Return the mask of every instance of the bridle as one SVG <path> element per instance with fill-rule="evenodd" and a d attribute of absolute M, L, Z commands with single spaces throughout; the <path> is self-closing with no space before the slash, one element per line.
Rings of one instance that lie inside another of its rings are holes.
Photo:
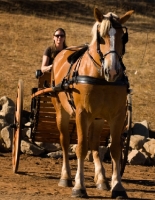
<path fill-rule="evenodd" d="M 122 58 L 125 53 L 125 46 L 128 41 L 128 34 L 127 27 L 123 26 L 119 25 L 121 26 L 116 26 L 110 25 L 116 29 L 125 29 L 125 32 L 122 37 L 122 45 L 123 43 L 122 55 L 120 55 L 116 52 L 118 51 L 112 50 L 108 51 L 107 53 L 103 54 L 100 48 L 101 40 L 101 38 L 100 33 L 98 29 L 99 25 L 97 25 L 96 33 L 97 37 L 97 43 L 96 43 L 97 45 L 96 50 L 97 48 L 97 53 L 99 54 L 101 65 L 100 73 L 102 76 L 102 73 L 104 65 L 104 60 L 107 55 L 113 53 L 111 54 L 116 54 L 118 56 L 119 60 L 119 61 L 123 67 L 124 69 L 124 65 L 122 59 Z M 113 16 L 112 15 L 108 18 L 107 17 L 105 18 L 110 20 L 110 21 L 112 25 L 113 20 Z"/>

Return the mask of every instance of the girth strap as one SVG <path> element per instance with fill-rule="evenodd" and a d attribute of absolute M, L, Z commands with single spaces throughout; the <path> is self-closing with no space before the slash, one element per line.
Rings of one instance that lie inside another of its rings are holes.
<path fill-rule="evenodd" d="M 72 89 L 68 86 L 75 84 L 73 83 L 78 84 L 78 83 L 83 84 L 87 84 L 98 85 L 102 85 L 119 86 L 126 86 L 128 89 L 129 87 L 128 77 L 124 75 L 122 78 L 123 79 L 118 80 L 114 82 L 108 82 L 104 79 L 101 79 L 88 76 L 73 76 L 72 79 L 69 80 L 65 79 L 59 84 L 54 87 L 52 87 L 53 91 L 58 92 L 65 91 L 69 89 Z"/>
<path fill-rule="evenodd" d="M 116 81 L 114 82 L 108 82 L 104 79 L 101 79 L 88 76 L 76 76 L 78 77 L 73 77 L 71 81 L 73 83 L 81 83 L 85 84 L 100 85 L 106 85 L 119 86 L 123 86 L 128 85 L 128 82 L 127 77 L 124 76 L 124 78 Z"/>

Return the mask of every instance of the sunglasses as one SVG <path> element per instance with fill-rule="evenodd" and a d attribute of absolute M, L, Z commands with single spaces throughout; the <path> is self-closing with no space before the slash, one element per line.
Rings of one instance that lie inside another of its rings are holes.
<path fill-rule="evenodd" d="M 62 37 L 63 39 L 64 35 L 53 35 L 58 38 L 58 37 Z"/>

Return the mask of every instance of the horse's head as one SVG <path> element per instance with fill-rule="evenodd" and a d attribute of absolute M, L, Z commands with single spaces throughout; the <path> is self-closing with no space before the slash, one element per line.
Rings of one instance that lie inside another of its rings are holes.
<path fill-rule="evenodd" d="M 126 44 L 128 40 L 128 36 L 127 29 L 126 27 L 122 26 L 130 17 L 134 11 L 133 10 L 129 11 L 123 16 L 120 19 L 116 14 L 112 13 L 109 13 L 105 15 L 103 15 L 96 7 L 94 10 L 94 16 L 96 20 L 96 22 L 92 30 L 93 36 L 94 36 L 92 41 L 91 44 L 95 42 L 96 40 L 97 44 L 97 50 L 100 56 L 101 63 L 104 73 L 105 79 L 110 82 L 114 82 L 115 81 L 119 78 L 122 73 L 123 69 L 122 68 L 122 57 L 125 52 L 125 44 Z"/>

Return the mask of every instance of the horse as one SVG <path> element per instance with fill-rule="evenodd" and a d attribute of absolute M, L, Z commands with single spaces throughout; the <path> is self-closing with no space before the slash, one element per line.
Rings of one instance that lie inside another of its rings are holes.
<path fill-rule="evenodd" d="M 121 136 L 126 117 L 126 105 L 129 86 L 128 80 L 125 71 L 125 67 L 122 60 L 123 56 L 125 53 L 125 45 L 128 40 L 127 28 L 123 25 L 130 17 L 134 11 L 133 10 L 127 11 L 122 17 L 118 17 L 115 13 L 110 12 L 105 15 L 97 8 L 94 8 L 94 17 L 96 21 L 92 28 L 92 41 L 82 47 L 77 47 L 68 48 L 60 52 L 54 59 L 53 68 L 51 75 L 51 87 L 56 92 L 56 96 L 52 100 L 54 106 L 56 111 L 56 115 L 57 125 L 60 132 L 60 142 L 63 152 L 63 159 L 61 175 L 58 185 L 64 187 L 73 187 L 68 155 L 68 151 L 70 143 L 69 138 L 69 121 L 71 117 L 75 117 L 77 132 L 77 146 L 76 150 L 77 162 L 77 169 L 75 177 L 75 182 L 71 196 L 84 198 L 88 196 L 87 193 L 84 178 L 84 161 L 89 147 L 92 152 L 95 168 L 95 174 L 94 179 L 96 186 L 99 190 L 109 190 L 109 185 L 105 174 L 105 170 L 99 157 L 99 143 L 100 131 L 103 126 L 103 120 L 98 120 L 102 123 L 97 122 L 93 133 L 89 136 L 89 128 L 96 118 L 101 119 L 105 119 L 108 121 L 110 128 L 110 137 L 111 141 L 110 150 L 112 165 L 111 194 L 111 198 L 128 198 L 126 191 L 121 182 L 120 168 L 121 148 Z"/>

